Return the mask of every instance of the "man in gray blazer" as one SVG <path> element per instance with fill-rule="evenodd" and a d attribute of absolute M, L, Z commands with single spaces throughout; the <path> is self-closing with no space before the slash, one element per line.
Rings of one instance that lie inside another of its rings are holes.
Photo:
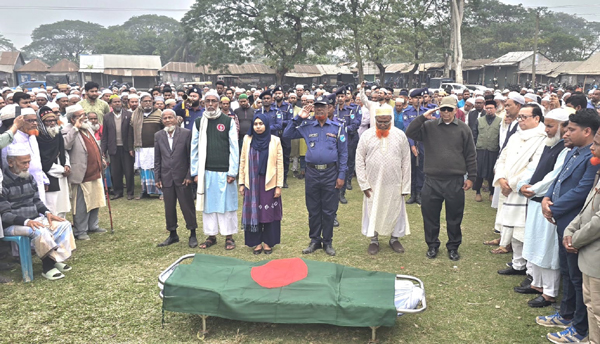
<path fill-rule="evenodd" d="M 186 223 L 186 227 L 190 230 L 189 246 L 193 248 L 197 246 L 196 231 L 197 225 L 192 188 L 193 181 L 190 175 L 191 130 L 177 126 L 177 117 L 174 111 L 167 108 L 162 114 L 162 122 L 165 128 L 155 133 L 154 140 L 155 155 L 154 160 L 154 169 L 156 186 L 162 190 L 164 199 L 166 226 L 170 234 L 168 238 L 157 246 L 160 247 L 166 246 L 180 241 L 176 230 L 178 226 L 177 219 L 176 201 L 178 201 Z"/>

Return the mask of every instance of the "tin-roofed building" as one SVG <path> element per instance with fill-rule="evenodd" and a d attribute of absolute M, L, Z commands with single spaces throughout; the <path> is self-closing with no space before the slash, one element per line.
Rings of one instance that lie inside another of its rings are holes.
<path fill-rule="evenodd" d="M 11 51 L 9 52 L 0 52 L 0 83 L 6 82 L 10 86 L 15 86 L 18 84 L 17 77 L 15 70 L 26 64 L 21 53 L 17 51 Z"/>
<path fill-rule="evenodd" d="M 50 66 L 42 61 L 38 59 L 34 59 L 19 68 L 15 70 L 17 74 L 17 79 L 19 84 L 30 81 L 45 81 L 45 77 L 49 72 Z"/>
<path fill-rule="evenodd" d="M 150 55 L 122 55 L 103 54 L 99 55 L 80 55 L 79 71 L 83 85 L 84 83 L 91 81 L 97 82 L 104 87 L 110 86 L 113 81 L 120 83 L 125 83 L 138 89 L 147 89 L 151 88 L 158 83 L 159 71 L 162 67 L 160 56 Z"/>

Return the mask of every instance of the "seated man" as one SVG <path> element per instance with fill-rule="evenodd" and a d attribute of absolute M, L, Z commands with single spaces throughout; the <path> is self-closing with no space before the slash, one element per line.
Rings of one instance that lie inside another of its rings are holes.
<path fill-rule="evenodd" d="M 2 182 L 2 192 L 0 196 L 0 214 L 5 236 L 29 236 L 33 241 L 36 254 L 41 258 L 43 265 L 43 271 L 42 276 L 50 280 L 56 280 L 64 277 L 63 272 L 73 269 L 63 262 L 69 258 L 76 247 L 70 223 L 64 219 L 54 215 L 50 211 L 39 198 L 37 184 L 28 171 L 31 159 L 27 148 L 20 144 L 10 145 L 7 154 L 8 167 L 3 170 L 4 178 Z"/>

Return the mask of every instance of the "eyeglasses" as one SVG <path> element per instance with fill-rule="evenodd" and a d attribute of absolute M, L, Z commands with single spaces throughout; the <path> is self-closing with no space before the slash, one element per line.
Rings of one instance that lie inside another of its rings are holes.
<path fill-rule="evenodd" d="M 49 120 L 44 120 L 43 123 L 49 123 L 47 124 L 57 123 L 57 120 L 55 119 L 47 119 Z"/>
<path fill-rule="evenodd" d="M 527 119 L 528 118 L 534 117 L 533 115 L 529 116 L 525 115 L 519 115 L 516 117 L 518 121 L 523 121 Z"/>
<path fill-rule="evenodd" d="M 450 107 L 442 107 L 441 109 L 440 107 L 440 112 L 452 112 L 454 109 Z"/>
<path fill-rule="evenodd" d="M 37 119 L 27 119 L 23 121 L 26 121 L 24 122 L 31 123 L 36 123 L 37 121 Z"/>

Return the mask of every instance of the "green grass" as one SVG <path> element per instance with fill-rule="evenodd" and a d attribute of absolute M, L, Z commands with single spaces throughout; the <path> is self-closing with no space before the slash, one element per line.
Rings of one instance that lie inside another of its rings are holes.
<path fill-rule="evenodd" d="M 155 247 L 166 238 L 163 204 L 157 199 L 135 201 L 119 200 L 111 202 L 115 229 L 114 234 L 91 234 L 92 240 L 77 243 L 78 247 L 69 262 L 74 268 L 64 279 L 52 282 L 41 277 L 41 262 L 34 257 L 34 282 L 25 284 L 20 281 L 20 267 L 8 273 L 16 282 L 0 286 L 0 342 L 11 343 L 124 343 L 197 343 L 196 333 L 201 327 L 200 316 L 165 312 L 165 326 L 161 328 L 161 300 L 158 295 L 157 278 L 160 272 L 182 255 L 192 253 L 205 253 L 228 256 L 253 261 L 301 256 L 301 251 L 308 243 L 307 213 L 304 200 L 304 182 L 290 178 L 290 188 L 283 190 L 284 217 L 282 223 L 282 244 L 276 246 L 272 256 L 253 256 L 250 248 L 243 246 L 243 234 L 236 235 L 238 247 L 233 251 L 224 251 L 224 239 L 206 251 L 188 248 L 185 224 L 180 216 L 180 243 L 164 248 Z M 364 269 L 414 275 L 424 281 L 429 308 L 424 313 L 400 317 L 393 328 L 380 328 L 377 335 L 381 343 L 546 343 L 545 334 L 553 330 L 535 325 L 535 316 L 554 312 L 553 308 L 531 309 L 526 303 L 532 296 L 516 294 L 512 289 L 523 278 L 500 276 L 495 272 L 511 259 L 509 255 L 492 255 L 482 242 L 496 237 L 492 232 L 495 214 L 488 201 L 474 203 L 474 192 L 469 191 L 463 224 L 463 243 L 460 248 L 462 260 L 455 262 L 448 260 L 444 244 L 447 239 L 444 224 L 441 236 L 442 248 L 437 259 L 426 259 L 420 207 L 409 204 L 408 211 L 412 234 L 401 239 L 407 253 L 395 254 L 383 240 L 381 253 L 370 257 L 366 252 L 368 241 L 360 232 L 362 193 L 356 189 L 347 192 L 348 204 L 339 206 L 338 216 L 341 226 L 334 231 L 334 245 L 338 256 L 329 257 L 321 250 L 306 258 L 337 263 Z M 370 329 L 303 324 L 286 325 L 243 322 L 209 317 L 206 343 L 365 343 L 370 337 Z M 101 209 L 101 225 L 109 229 L 108 210 Z M 205 237 L 199 231 L 199 241 Z"/>

